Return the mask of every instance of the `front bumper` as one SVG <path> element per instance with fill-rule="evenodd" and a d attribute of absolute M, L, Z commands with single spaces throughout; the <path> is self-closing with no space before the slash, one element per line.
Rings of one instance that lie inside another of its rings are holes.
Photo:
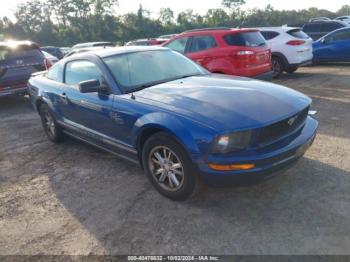
<path fill-rule="evenodd" d="M 254 76 L 252 78 L 260 80 L 271 80 L 273 77 L 273 71 L 270 71 L 268 72 Z"/>
<path fill-rule="evenodd" d="M 10 96 L 20 94 L 26 94 L 27 92 L 27 87 L 20 87 L 22 88 L 17 88 L 2 90 L 0 92 L 0 97 Z"/>
<path fill-rule="evenodd" d="M 268 146 L 266 150 L 258 150 L 252 154 L 243 155 L 237 156 L 233 155 L 228 157 L 209 157 L 204 161 L 199 160 L 197 163 L 200 175 L 203 181 L 210 186 L 238 184 L 245 183 L 255 183 L 278 174 L 280 170 L 288 167 L 302 157 L 312 144 L 316 136 L 318 125 L 318 123 L 314 118 L 308 117 L 304 127 L 290 138 L 286 138 L 282 141 L 278 142 L 272 146 Z M 254 163 L 256 167 L 250 170 L 232 171 L 214 171 L 208 167 L 208 163 L 214 163 L 219 164 L 235 164 Z"/>

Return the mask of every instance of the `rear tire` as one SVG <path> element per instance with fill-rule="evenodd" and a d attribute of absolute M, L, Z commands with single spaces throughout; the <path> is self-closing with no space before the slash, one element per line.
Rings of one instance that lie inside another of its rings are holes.
<path fill-rule="evenodd" d="M 286 68 L 285 71 L 285 72 L 290 74 L 295 72 L 298 68 L 299 67 L 288 67 L 290 68 Z"/>
<path fill-rule="evenodd" d="M 274 78 L 279 78 L 281 76 L 285 69 L 285 64 L 282 59 L 276 56 L 273 56 L 272 59 L 273 75 Z"/>
<path fill-rule="evenodd" d="M 157 190 L 159 192 L 166 197 L 176 201 L 184 201 L 193 195 L 197 188 L 198 182 L 198 178 L 195 173 L 195 169 L 185 149 L 174 139 L 169 135 L 163 132 L 160 132 L 153 135 L 148 139 L 143 147 L 142 154 L 142 160 L 146 175 L 147 175 L 151 183 Z"/>
<path fill-rule="evenodd" d="M 58 125 L 50 109 L 46 104 L 42 104 L 39 109 L 39 111 L 43 127 L 46 134 L 50 141 L 57 143 L 64 141 L 65 137 L 65 135 L 62 128 Z"/>

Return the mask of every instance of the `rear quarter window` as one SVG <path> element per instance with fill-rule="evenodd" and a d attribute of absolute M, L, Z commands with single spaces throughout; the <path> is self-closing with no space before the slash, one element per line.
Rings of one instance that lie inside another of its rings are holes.
<path fill-rule="evenodd" d="M 63 80 L 63 67 L 61 63 L 57 63 L 47 72 L 46 77 L 51 80 L 58 82 L 62 82 Z"/>
<path fill-rule="evenodd" d="M 262 36 L 266 39 L 264 40 L 270 40 L 275 38 L 280 35 L 278 32 L 272 31 L 261 31 Z"/>
<path fill-rule="evenodd" d="M 307 39 L 309 38 L 307 34 L 306 34 L 302 31 L 299 29 L 294 29 L 289 31 L 286 33 L 296 38 L 303 39 Z"/>
<path fill-rule="evenodd" d="M 266 42 L 264 38 L 261 34 L 260 32 L 244 32 L 240 33 L 230 34 L 223 36 L 224 40 L 228 45 L 233 46 L 240 46 L 253 47 L 257 47 L 266 45 Z"/>

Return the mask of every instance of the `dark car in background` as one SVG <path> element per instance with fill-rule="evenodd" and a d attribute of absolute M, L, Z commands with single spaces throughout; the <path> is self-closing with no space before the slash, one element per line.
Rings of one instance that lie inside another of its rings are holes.
<path fill-rule="evenodd" d="M 10 42 L 0 42 L 0 97 L 9 95 L 26 93 L 26 89 L 28 80 L 32 74 L 39 71 L 43 71 L 49 68 L 51 65 L 50 61 L 45 58 L 38 45 L 32 42 L 24 41 L 12 41 Z"/>
<path fill-rule="evenodd" d="M 314 42 L 313 45 L 314 62 L 350 62 L 350 27 L 346 28 L 342 28 L 328 34 L 317 41 Z"/>
<path fill-rule="evenodd" d="M 60 60 L 61 59 L 65 56 L 64 55 L 60 48 L 59 47 L 49 46 L 44 46 L 46 47 L 41 47 L 41 51 L 42 50 L 52 55 L 53 56 L 54 56 Z"/>
<path fill-rule="evenodd" d="M 327 34 L 340 28 L 348 27 L 350 25 L 346 23 L 345 22 L 332 20 L 330 21 L 323 21 L 319 20 L 317 21 L 305 23 L 301 30 L 311 37 L 314 41 L 319 39 Z"/>

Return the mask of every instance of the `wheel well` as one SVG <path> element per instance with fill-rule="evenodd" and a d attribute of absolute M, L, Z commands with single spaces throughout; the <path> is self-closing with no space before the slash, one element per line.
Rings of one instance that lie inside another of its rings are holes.
<path fill-rule="evenodd" d="M 276 57 L 282 60 L 282 61 L 287 67 L 288 63 L 288 62 L 284 55 L 280 53 L 272 53 L 272 57 Z"/>
<path fill-rule="evenodd" d="M 43 103 L 44 105 L 44 101 L 43 101 L 40 99 L 36 101 L 36 106 L 37 112 L 40 112 L 40 108 L 42 105 Z"/>
<path fill-rule="evenodd" d="M 142 165 L 142 153 L 143 147 L 148 138 L 155 134 L 156 133 L 164 131 L 160 128 L 156 127 L 149 127 L 142 131 L 137 141 L 138 156 L 140 161 L 141 167 Z"/>

